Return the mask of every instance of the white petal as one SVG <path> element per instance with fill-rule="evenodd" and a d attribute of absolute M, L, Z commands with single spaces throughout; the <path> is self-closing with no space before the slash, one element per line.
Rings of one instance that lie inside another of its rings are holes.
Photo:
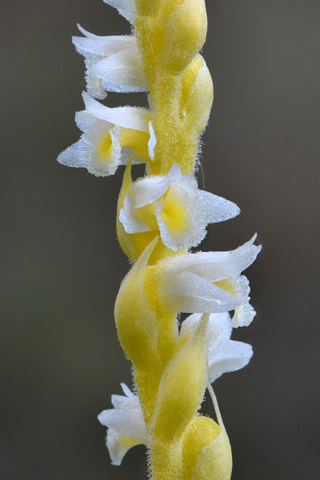
<path fill-rule="evenodd" d="M 126 396 L 118 395 L 112 395 L 112 403 L 115 408 L 113 409 L 105 410 L 99 414 L 98 419 L 102 425 L 115 430 L 124 436 L 132 438 L 139 442 L 146 444 L 147 438 L 147 433 L 140 402 L 138 396 L 133 394 L 125 384 L 120 384 Z"/>
<path fill-rule="evenodd" d="M 152 114 L 145 109 L 136 107 L 122 107 L 110 108 L 101 104 L 92 98 L 85 92 L 83 92 L 83 98 L 87 111 L 100 119 L 122 127 L 149 132 L 148 125 L 151 115 Z"/>
<path fill-rule="evenodd" d="M 123 207 L 120 211 L 119 215 L 119 219 L 123 225 L 126 232 L 132 234 L 141 232 L 150 231 L 150 228 L 141 220 L 139 218 L 135 213 L 134 204 L 134 200 L 131 194 L 127 194 L 124 201 Z"/>
<path fill-rule="evenodd" d="M 131 24 L 134 24 L 135 8 L 135 4 L 134 0 L 104 0 L 104 2 L 117 9 L 121 15 L 127 19 Z"/>
<path fill-rule="evenodd" d="M 66 166 L 78 168 L 85 167 L 87 162 L 86 154 L 83 154 L 83 141 L 81 138 L 79 141 L 69 147 L 60 154 L 57 159 L 59 163 Z"/>
<path fill-rule="evenodd" d="M 178 251 L 180 249 L 188 249 L 197 246 L 202 241 L 206 234 L 206 227 L 207 223 L 206 219 L 206 215 L 203 215 L 201 203 L 197 201 L 195 197 L 190 196 L 185 189 L 180 188 L 181 182 L 173 182 L 170 186 L 170 191 L 173 190 L 176 200 L 184 209 L 187 219 L 185 227 L 179 232 L 172 232 L 167 224 L 162 218 L 163 204 L 159 206 L 156 213 L 157 221 L 159 226 L 161 238 L 164 244 L 174 251 Z"/>
<path fill-rule="evenodd" d="M 204 313 L 216 313 L 225 312 L 236 308 L 241 303 L 241 299 L 224 290 L 219 288 L 210 282 L 204 279 L 199 276 L 189 272 L 183 272 L 170 277 L 164 274 L 160 285 L 160 296 L 166 308 L 170 311 L 178 312 L 197 313 L 199 312 Z"/>
<path fill-rule="evenodd" d="M 147 437 L 146 428 L 141 409 L 132 409 L 126 408 L 117 409 L 104 410 L 99 414 L 98 419 L 101 424 L 115 430 L 124 436 L 127 436 L 141 443 L 146 443 Z"/>
<path fill-rule="evenodd" d="M 152 123 L 152 121 L 150 121 L 149 124 L 149 130 L 150 138 L 148 144 L 148 151 L 150 159 L 153 161 L 154 157 L 154 149 L 156 145 L 156 138 Z"/>
<path fill-rule="evenodd" d="M 77 126 L 81 131 L 85 133 L 89 133 L 96 137 L 100 136 L 100 131 L 107 131 L 113 127 L 113 124 L 109 122 L 97 119 L 97 117 L 85 110 L 84 111 L 76 112 L 75 119 Z M 99 129 L 99 135 L 94 131 Z"/>
<path fill-rule="evenodd" d="M 218 313 L 210 314 L 208 324 L 206 337 L 207 339 L 207 348 L 212 350 L 217 348 L 220 344 L 229 340 L 231 335 L 232 329 L 230 322 L 230 316 L 228 312 Z M 201 318 L 202 314 L 197 313 L 188 316 L 183 322 L 180 332 L 180 336 L 191 336 L 196 329 Z"/>
<path fill-rule="evenodd" d="M 235 329 L 236 328 L 243 326 L 248 326 L 252 321 L 256 314 L 254 308 L 250 305 L 249 301 L 245 301 L 236 309 L 234 315 L 232 319 L 232 325 Z"/>
<path fill-rule="evenodd" d="M 238 370 L 247 365 L 253 354 L 253 351 L 251 345 L 241 342 L 229 340 L 231 341 L 224 342 L 220 347 L 215 350 L 208 350 L 208 368 L 209 366 L 208 377 L 209 383 L 212 383 L 224 373 Z"/>
<path fill-rule="evenodd" d="M 198 246 L 206 236 L 206 229 L 208 222 L 208 205 L 199 194 L 195 180 L 191 175 L 184 175 L 180 181 L 172 183 L 170 187 L 174 192 L 180 204 L 184 206 L 188 220 L 186 226 L 179 233 L 175 232 L 171 232 L 167 225 L 162 219 L 162 205 L 157 211 L 157 218 L 163 243 L 175 251 L 179 249 L 187 249 Z"/>
<path fill-rule="evenodd" d="M 88 59 L 85 61 L 87 69 L 85 73 L 85 77 L 87 88 L 87 93 L 92 97 L 100 100 L 106 98 L 107 94 L 106 90 L 102 87 L 102 82 L 100 78 L 96 76 L 93 69 L 96 62 L 92 62 L 92 61 Z"/>
<path fill-rule="evenodd" d="M 93 174 L 97 176 L 108 176 L 114 174 L 120 164 L 122 163 L 121 146 L 118 139 L 119 133 L 119 127 L 114 127 L 109 130 L 109 132 L 112 140 L 113 150 L 111 154 L 111 158 L 107 161 L 102 161 L 97 157 L 96 152 L 96 145 L 94 144 L 90 145 L 89 158 L 87 166 L 88 171 Z"/>
<path fill-rule="evenodd" d="M 242 271 L 252 264 L 261 249 L 261 246 L 252 245 L 257 235 L 255 235 L 251 240 L 235 250 L 226 252 L 201 252 L 193 254 L 189 254 L 183 255 L 170 259 L 166 262 L 166 271 L 168 275 L 183 272 L 191 272 L 200 276 L 212 282 L 218 281 L 224 279 L 238 276 Z"/>
<path fill-rule="evenodd" d="M 253 353 L 251 345 L 244 343 L 230 340 L 232 329 L 230 322 L 230 317 L 229 313 L 210 314 L 207 330 L 206 339 L 208 355 L 208 375 L 209 383 L 213 382 L 224 373 L 237 370 L 247 365 Z M 180 333 L 180 337 L 190 337 L 195 331 L 201 318 L 201 314 L 193 314 L 186 318 L 182 325 Z"/>
<path fill-rule="evenodd" d="M 225 198 L 211 194 L 211 193 L 199 190 L 198 192 L 198 196 L 201 201 L 203 208 L 206 212 L 207 216 L 207 223 L 215 223 L 225 221 L 229 219 L 233 218 L 239 214 L 240 210 L 238 206 L 234 203 L 225 199 Z"/>
<path fill-rule="evenodd" d="M 119 466 L 121 463 L 123 458 L 129 449 L 140 443 L 129 437 L 124 436 L 120 434 L 116 430 L 112 429 L 108 429 L 106 445 L 107 445 L 112 462 L 113 465 Z"/>
<path fill-rule="evenodd" d="M 120 384 L 123 391 L 125 395 L 129 398 L 136 398 L 140 406 L 140 403 L 136 395 L 128 388 L 126 384 L 122 383 Z"/>
<path fill-rule="evenodd" d="M 121 386 L 125 395 L 112 395 L 112 402 L 115 408 L 103 411 L 98 417 L 101 424 L 108 427 L 107 438 L 107 445 L 113 465 L 120 465 L 123 458 L 127 451 L 132 447 L 140 443 L 147 445 L 147 433 L 140 402 L 138 396 L 132 393 L 126 385 L 122 383 Z"/>
<path fill-rule="evenodd" d="M 145 91 L 147 83 L 145 77 L 143 67 L 138 54 L 137 44 L 135 36 L 98 36 L 91 34 L 78 25 L 85 37 L 73 37 L 73 42 L 78 52 L 84 56 L 87 69 L 85 76 L 87 84 L 87 90 L 89 94 L 95 98 L 103 99 L 107 96 L 106 91 L 120 91 L 124 92 L 135 91 Z"/>
<path fill-rule="evenodd" d="M 93 68 L 95 75 L 102 80 L 102 86 L 106 91 L 125 92 L 138 92 L 147 91 L 148 89 L 147 81 L 144 73 L 144 69 L 136 48 L 129 50 L 127 50 L 108 56 L 97 63 Z"/>
<path fill-rule="evenodd" d="M 231 325 L 236 328 L 243 326 L 248 326 L 252 321 L 256 313 L 252 306 L 249 304 L 250 296 L 249 298 L 250 288 L 248 278 L 243 275 L 236 279 L 232 279 L 231 282 L 236 294 L 237 295 L 242 297 L 242 304 L 235 310 L 234 315 L 231 321 Z"/>
<path fill-rule="evenodd" d="M 174 164 L 166 176 L 154 176 L 146 177 L 136 183 L 134 187 L 135 203 L 135 207 L 138 208 L 148 205 L 152 203 L 166 192 L 172 182 L 181 178 L 181 172 L 180 167 L 176 164 Z"/>
<path fill-rule="evenodd" d="M 215 350 L 222 344 L 229 341 L 232 331 L 230 320 L 230 315 L 227 311 L 226 313 L 215 314 L 211 314 L 209 318 L 207 333 L 208 345 L 208 350 Z"/>
<path fill-rule="evenodd" d="M 89 33 L 78 24 L 79 29 L 86 37 L 80 37 L 76 36 L 72 37 L 72 41 L 76 48 L 77 52 L 86 57 L 89 55 L 98 57 L 100 59 L 104 57 L 124 51 L 132 51 L 133 49 L 137 49 L 135 36 L 99 36 Z"/>
<path fill-rule="evenodd" d="M 91 173 L 97 176 L 107 176 L 115 173 L 118 166 L 121 162 L 121 147 L 118 138 L 120 129 L 117 127 L 110 128 L 110 124 L 96 119 L 92 127 L 85 130 L 87 125 L 86 122 L 88 118 L 91 123 L 91 116 L 79 115 L 86 112 L 79 112 L 76 118 L 79 126 L 83 128 L 85 132 L 77 143 L 73 145 L 60 154 L 58 158 L 59 162 L 65 165 L 75 167 L 85 167 Z M 109 159 L 104 161 L 99 158 L 97 152 L 97 148 L 102 136 L 109 132 L 111 137 L 113 148 Z"/>

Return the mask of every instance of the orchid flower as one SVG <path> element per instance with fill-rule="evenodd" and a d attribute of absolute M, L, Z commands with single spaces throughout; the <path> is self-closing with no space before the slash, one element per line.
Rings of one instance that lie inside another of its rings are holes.
<path fill-rule="evenodd" d="M 83 97 L 86 109 L 76 114 L 76 123 L 83 134 L 78 142 L 69 147 L 59 155 L 58 160 L 63 165 L 74 167 L 83 167 L 96 176 L 106 176 L 114 174 L 119 165 L 126 164 L 130 155 L 134 154 L 134 161 L 137 163 L 150 161 L 149 152 L 154 144 L 154 137 L 150 135 L 149 130 L 152 129 L 151 122 L 152 116 L 146 109 L 134 107 L 124 107 L 110 108 L 102 105 L 84 92 Z"/>
<path fill-rule="evenodd" d="M 104 99 L 107 95 L 107 91 L 116 92 L 140 92 L 147 91 L 147 83 L 142 62 L 139 54 L 135 36 L 97 36 L 87 31 L 78 25 L 79 30 L 83 33 L 84 37 L 73 37 L 73 42 L 76 48 L 77 52 L 84 56 L 87 70 L 85 76 L 87 84 L 87 91 L 93 98 Z"/>
<path fill-rule="evenodd" d="M 101 424 L 108 427 L 107 440 L 107 445 L 113 465 L 120 465 L 124 456 L 129 449 L 134 446 L 139 444 L 143 444 L 147 445 L 147 433 L 140 402 L 138 397 L 134 394 L 131 391 L 123 382 L 121 385 L 125 396 L 116 395 L 112 395 L 112 403 L 115 409 L 105 410 L 99 414 L 98 419 Z"/>
<path fill-rule="evenodd" d="M 206 227 L 208 223 L 214 223 L 227 220 L 239 214 L 241 210 L 233 203 L 223 198 L 198 189 L 196 179 L 191 175 L 182 175 L 179 165 L 174 164 L 166 176 L 148 176 L 134 183 L 125 198 L 123 207 L 120 212 L 119 218 L 123 225 L 126 232 L 132 234 L 154 230 L 159 231 L 163 243 L 174 251 L 181 249 L 195 247 L 202 241 L 206 234 Z"/>
<path fill-rule="evenodd" d="M 195 313 L 203 312 L 214 313 L 222 313 L 235 309 L 235 314 L 232 320 L 232 326 L 241 326 L 248 325 L 252 320 L 255 314 L 254 310 L 249 304 L 249 290 L 246 277 L 240 275 L 242 271 L 252 264 L 262 247 L 254 245 L 255 235 L 250 241 L 232 251 L 224 252 L 210 252 L 188 253 L 163 261 L 159 284 L 159 296 L 163 305 L 169 310 L 178 312 Z"/>

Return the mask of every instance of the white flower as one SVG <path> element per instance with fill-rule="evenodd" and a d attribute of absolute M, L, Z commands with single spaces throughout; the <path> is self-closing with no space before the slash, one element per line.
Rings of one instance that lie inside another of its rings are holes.
<path fill-rule="evenodd" d="M 84 92 L 83 97 L 86 110 L 76 113 L 76 123 L 83 134 L 78 142 L 69 147 L 59 155 L 58 160 L 61 164 L 73 167 L 83 167 L 97 176 L 107 176 L 115 173 L 118 166 L 126 163 L 129 157 L 134 152 L 134 162 L 144 162 L 150 160 L 149 155 L 150 149 L 149 140 L 153 141 L 149 133 L 151 118 L 151 113 L 144 108 L 127 107 L 110 108 L 102 105 Z"/>
<path fill-rule="evenodd" d="M 249 291 L 247 278 L 240 276 L 242 271 L 252 264 L 262 247 L 253 245 L 256 235 L 251 240 L 233 251 L 221 252 L 209 252 L 189 253 L 162 261 L 163 269 L 160 276 L 159 287 L 160 300 L 167 309 L 175 312 L 198 313 L 222 313 L 232 310 L 236 311 L 231 323 L 234 327 L 247 325 L 251 322 L 255 312 L 249 304 Z"/>
<path fill-rule="evenodd" d="M 224 221 L 234 217 L 240 213 L 240 209 L 233 203 L 223 198 L 198 189 L 196 179 L 191 175 L 181 175 L 180 165 L 174 164 L 166 176 L 151 176 L 143 178 L 132 184 L 130 191 L 126 196 L 119 217 L 127 233 L 131 234 L 153 230 L 159 230 L 163 243 L 174 251 L 184 248 L 196 247 L 205 237 L 207 224 Z"/>
<path fill-rule="evenodd" d="M 87 90 L 90 95 L 101 100 L 107 96 L 106 91 L 119 92 L 136 92 L 148 90 L 147 81 L 144 71 L 143 65 L 139 53 L 135 36 L 97 36 L 90 33 L 78 25 L 79 29 L 86 37 L 73 37 L 73 42 L 76 48 L 77 52 L 85 57 Z"/>
<path fill-rule="evenodd" d="M 242 342 L 230 340 L 232 329 L 229 313 L 222 313 L 210 314 L 209 319 L 206 336 L 208 361 L 208 380 L 211 384 L 224 373 L 238 370 L 247 365 L 253 353 L 251 345 Z M 181 341 L 192 336 L 196 330 L 202 314 L 193 314 L 186 318 L 183 323 L 181 328 L 180 335 Z"/>
<path fill-rule="evenodd" d="M 113 465 L 120 465 L 124 456 L 129 449 L 134 446 L 140 444 L 147 444 L 147 433 L 140 402 L 138 396 L 132 393 L 126 385 L 122 383 L 121 386 L 125 395 L 126 396 L 114 395 L 111 398 L 114 409 L 105 410 L 99 414 L 98 419 L 102 425 L 108 427 L 106 444 L 107 445 Z"/>

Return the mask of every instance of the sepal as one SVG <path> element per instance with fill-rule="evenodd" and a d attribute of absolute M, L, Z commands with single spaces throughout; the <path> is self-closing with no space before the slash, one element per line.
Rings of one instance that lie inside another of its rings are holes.
<path fill-rule="evenodd" d="M 185 0 L 174 7 L 174 10 L 168 16 L 165 23 L 164 36 L 164 49 L 163 53 L 164 59 L 168 68 L 175 72 L 180 72 L 191 62 L 193 58 L 201 49 L 205 41 L 207 29 L 207 21 L 206 10 L 204 0 Z"/>

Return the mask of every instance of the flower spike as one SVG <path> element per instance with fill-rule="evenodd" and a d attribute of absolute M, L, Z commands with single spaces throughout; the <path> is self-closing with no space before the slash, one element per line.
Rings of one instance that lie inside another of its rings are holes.
<path fill-rule="evenodd" d="M 249 302 L 249 282 L 242 272 L 252 264 L 262 247 L 254 245 L 256 237 L 233 251 L 189 251 L 201 243 L 207 233 L 207 226 L 232 219 L 240 213 L 238 206 L 231 201 L 198 188 L 195 171 L 199 161 L 200 139 L 208 121 L 213 99 L 213 86 L 210 72 L 200 52 L 207 34 L 207 18 L 204 0 L 104 0 L 132 24 L 132 34 L 125 36 L 97 36 L 78 26 L 83 36 L 72 37 L 75 48 L 84 57 L 87 91 L 83 93 L 85 109 L 76 113 L 75 121 L 82 133 L 79 140 L 60 154 L 57 160 L 63 165 L 85 168 L 96 176 L 114 175 L 119 166 L 125 166 L 122 184 L 117 203 L 117 232 L 119 243 L 132 264 L 120 287 L 116 300 L 114 313 L 119 341 L 132 366 L 134 393 L 122 383 L 123 395 L 111 395 L 113 408 L 101 412 L 97 419 L 107 428 L 107 445 L 113 465 L 120 465 L 126 452 L 135 445 L 144 444 L 148 451 L 151 480 L 230 480 L 232 467 L 231 447 L 211 384 L 224 373 L 239 370 L 249 363 L 253 351 L 251 345 L 231 339 L 232 328 L 250 325 L 255 313 Z M 148 108 L 129 106 L 111 108 L 96 100 L 106 99 L 108 91 L 123 95 L 132 92 L 147 93 Z M 207 386 L 212 398 L 217 420 L 201 415 L 200 409 Z M 146 167 L 141 178 L 137 178 L 135 166 L 138 162 Z M 191 314 L 180 323 L 180 313 Z"/>
<path fill-rule="evenodd" d="M 83 97 L 86 109 L 76 114 L 76 123 L 83 134 L 78 142 L 69 147 L 59 155 L 58 160 L 63 165 L 75 167 L 83 167 L 96 176 L 106 176 L 114 174 L 119 165 L 125 165 L 133 152 L 135 163 L 141 163 L 150 161 L 149 155 L 150 145 L 149 124 L 152 118 L 152 114 L 143 108 L 129 107 L 109 108 L 99 103 L 84 92 Z"/>

